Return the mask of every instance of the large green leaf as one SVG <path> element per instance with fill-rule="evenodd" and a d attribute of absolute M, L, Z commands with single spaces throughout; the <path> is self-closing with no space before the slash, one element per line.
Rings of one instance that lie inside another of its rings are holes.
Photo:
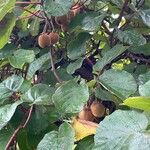
<path fill-rule="evenodd" d="M 7 124 L 10 120 L 14 114 L 18 105 L 19 105 L 23 102 L 20 101 L 18 101 L 12 104 L 8 104 L 0 107 L 0 131 L 4 126 L 8 125 Z"/>
<path fill-rule="evenodd" d="M 150 96 L 150 80 L 144 84 L 139 86 L 139 92 L 141 96 Z"/>
<path fill-rule="evenodd" d="M 9 57 L 9 61 L 11 65 L 15 68 L 23 69 L 22 68 L 25 63 L 30 63 L 34 60 L 35 56 L 34 51 L 30 50 L 18 49 L 20 50 L 14 51 L 14 53 Z"/>
<path fill-rule="evenodd" d="M 94 138 L 95 143 L 95 147 L 94 150 L 114 150 L 112 149 L 119 150 L 149 150 L 150 140 L 149 134 L 147 130 L 146 132 L 146 129 L 148 125 L 148 120 L 144 114 L 134 111 L 127 111 L 117 110 L 117 111 L 112 114 L 113 115 L 108 116 L 100 123 L 98 128 L 97 129 L 96 134 Z"/>
<path fill-rule="evenodd" d="M 107 89 L 113 93 L 117 96 L 122 99 L 128 98 L 130 95 L 135 93 L 137 89 L 137 85 L 135 80 L 131 74 L 127 72 L 122 70 L 117 70 L 112 69 L 105 71 L 99 78 L 100 83 Z"/>
<path fill-rule="evenodd" d="M 78 34 L 75 39 L 68 44 L 68 57 L 73 60 L 78 58 L 84 54 L 85 54 L 86 50 L 86 44 L 87 40 L 92 36 L 88 33 L 86 32 L 82 32 Z"/>
<path fill-rule="evenodd" d="M 40 24 L 40 20 L 37 16 L 34 20 L 33 19 L 30 25 L 29 30 L 32 36 L 37 36 L 39 33 Z"/>
<path fill-rule="evenodd" d="M 113 60 L 118 56 L 124 52 L 128 47 L 126 46 L 124 46 L 120 44 L 119 44 L 115 46 L 104 54 L 104 56 L 99 60 L 97 62 L 94 66 L 94 70 L 97 71 L 98 71 L 102 70 L 104 66 L 110 63 L 111 63 L 112 59 Z"/>
<path fill-rule="evenodd" d="M 146 9 L 148 10 L 140 10 L 139 13 L 144 23 L 149 27 L 150 27 L 150 9 Z"/>
<path fill-rule="evenodd" d="M 13 130 L 11 127 L 9 127 L 2 129 L 0 132 L 0 150 L 4 150 L 6 146 L 14 131 Z"/>
<path fill-rule="evenodd" d="M 4 16 L 14 8 L 16 0 L 1 0 L 0 3 L 0 22 L 2 20 Z"/>
<path fill-rule="evenodd" d="M 146 111 L 150 111 L 150 97 L 130 97 L 126 99 L 123 103 L 123 104 L 128 106 L 131 107 L 144 110 Z"/>
<path fill-rule="evenodd" d="M 150 80 L 150 71 L 149 71 L 144 74 L 140 74 L 138 78 L 140 84 L 144 84 Z"/>
<path fill-rule="evenodd" d="M 0 23 L 1 32 L 0 33 L 0 49 L 4 47 L 4 46 L 9 40 L 9 38 L 13 29 L 14 25 L 15 27 L 16 18 L 14 14 L 12 12 L 11 14 L 7 14 Z"/>
<path fill-rule="evenodd" d="M 78 143 L 75 149 L 76 150 L 92 150 L 92 149 L 94 146 L 94 140 L 93 135 L 89 135 L 91 136 L 86 137 L 80 141 Z"/>
<path fill-rule="evenodd" d="M 54 88 L 51 87 L 45 84 L 38 84 L 36 85 L 35 85 L 26 92 L 22 97 L 23 101 L 38 105 L 48 105 L 52 104 L 52 96 L 54 92 Z"/>
<path fill-rule="evenodd" d="M 31 63 L 28 70 L 27 74 L 27 78 L 30 79 L 32 78 L 36 71 L 40 69 L 50 58 L 48 53 L 47 53 L 43 55 L 42 56 Z"/>
<path fill-rule="evenodd" d="M 49 16 L 60 16 L 66 14 L 67 14 L 67 13 L 71 7 L 73 3 L 73 0 L 65 0 L 65 2 L 61 0 L 54 0 L 56 1 L 52 0 L 45 0 L 44 5 L 44 10 L 47 12 Z"/>
<path fill-rule="evenodd" d="M 67 71 L 69 74 L 73 74 L 75 71 L 76 70 L 81 67 L 82 63 L 84 59 L 85 58 L 80 58 L 74 62 L 69 64 L 67 67 Z"/>
<path fill-rule="evenodd" d="M 20 88 L 24 80 L 21 76 L 13 75 L 10 77 L 9 77 L 1 83 L 0 84 L 0 99 L 6 98 L 12 95 L 13 92 L 17 92 Z"/>
<path fill-rule="evenodd" d="M 85 85 L 84 84 L 82 85 L 77 84 L 75 81 L 70 80 L 70 81 L 63 83 L 55 92 L 52 98 L 55 105 L 55 106 L 61 114 L 61 115 L 73 113 L 77 113 L 81 111 L 84 105 L 87 101 L 89 97 L 88 87 Z"/>
<path fill-rule="evenodd" d="M 74 146 L 74 138 L 75 134 L 72 127 L 67 123 L 63 123 L 59 128 L 59 131 L 53 131 L 49 133 L 47 133 L 39 144 L 37 148 L 37 150 L 72 150 Z"/>
<path fill-rule="evenodd" d="M 146 44 L 146 40 L 141 34 L 134 30 L 127 30 L 123 31 L 119 30 L 117 32 L 117 36 L 120 41 L 124 43 L 126 43 L 130 45 L 142 45 Z"/>
<path fill-rule="evenodd" d="M 100 28 L 100 25 L 106 15 L 105 13 L 104 13 L 100 15 L 98 14 L 100 13 L 91 12 L 93 13 L 89 12 L 91 13 L 80 14 L 75 17 L 71 22 L 69 26 L 70 26 L 71 29 L 76 28 L 74 27 L 80 26 L 83 30 L 88 31 L 95 31 L 99 26 Z"/>

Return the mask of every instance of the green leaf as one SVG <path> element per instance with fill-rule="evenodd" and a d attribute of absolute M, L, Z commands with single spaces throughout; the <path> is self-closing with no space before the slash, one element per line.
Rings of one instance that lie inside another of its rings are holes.
<path fill-rule="evenodd" d="M 150 9 L 146 9 L 148 10 L 140 10 L 139 13 L 144 23 L 149 27 L 150 27 Z"/>
<path fill-rule="evenodd" d="M 24 80 L 21 76 L 13 75 L 10 77 L 9 77 L 1 83 L 0 84 L 0 99 L 7 98 L 12 95 L 13 92 L 17 92 L 20 88 Z"/>
<path fill-rule="evenodd" d="M 121 42 L 131 45 L 135 46 L 133 45 L 142 45 L 146 44 L 146 39 L 142 36 L 143 35 L 134 30 L 127 30 L 123 31 L 119 30 L 117 32 L 117 37 Z"/>
<path fill-rule="evenodd" d="M 121 70 L 115 70 L 112 69 L 105 71 L 99 78 L 100 83 L 107 89 L 113 93 L 117 96 L 122 99 L 128 98 L 130 95 L 135 93 L 137 89 L 137 85 L 135 80 L 131 74 L 125 71 Z"/>
<path fill-rule="evenodd" d="M 139 86 L 139 92 L 141 96 L 150 96 L 150 80 L 144 84 Z"/>
<path fill-rule="evenodd" d="M 10 12 L 11 12 L 15 5 L 16 0 L 1 0 L 0 7 L 0 22 L 6 14 Z"/>
<path fill-rule="evenodd" d="M 75 71 L 76 70 L 81 67 L 82 63 L 84 59 L 85 58 L 80 58 L 74 62 L 69 64 L 67 67 L 67 71 L 69 74 L 73 74 Z"/>
<path fill-rule="evenodd" d="M 32 36 L 37 36 L 39 33 L 40 23 L 40 19 L 37 17 L 35 17 L 34 21 L 33 19 L 30 25 L 29 30 Z"/>
<path fill-rule="evenodd" d="M 49 133 L 47 133 L 39 144 L 37 148 L 37 150 L 63 150 L 61 149 L 66 150 L 72 150 L 74 146 L 74 138 L 75 134 L 71 126 L 67 123 L 63 123 L 59 128 L 59 131 L 53 131 Z"/>
<path fill-rule="evenodd" d="M 89 94 L 87 85 L 80 85 L 75 82 L 76 81 L 71 80 L 70 81 L 63 83 L 55 92 L 52 98 L 55 106 L 62 115 L 63 116 L 65 114 L 77 113 L 81 111 L 84 105 L 87 101 L 89 98 Z"/>
<path fill-rule="evenodd" d="M 52 103 L 52 96 L 54 92 L 54 88 L 51 87 L 45 84 L 38 84 L 36 85 L 35 85 L 31 88 L 21 97 L 23 101 L 38 105 L 51 105 Z"/>
<path fill-rule="evenodd" d="M 100 13 L 92 12 L 88 12 L 90 13 L 80 14 L 78 15 L 74 18 L 73 19 L 70 24 L 69 27 L 72 29 L 78 26 L 80 26 L 83 30 L 88 31 L 95 31 L 99 26 L 100 28 L 100 25 L 106 15 L 105 13 L 104 13 L 100 15 L 98 14 Z"/>
<path fill-rule="evenodd" d="M 148 131 L 146 131 L 146 129 L 148 125 L 148 120 L 144 114 L 134 111 L 128 111 L 116 110 L 112 115 L 108 116 L 100 123 L 98 128 L 97 129 L 96 134 L 94 138 L 95 143 L 95 147 L 94 150 L 111 150 L 115 149 L 120 150 L 149 150 L 150 140 Z"/>
<path fill-rule="evenodd" d="M 0 150 L 4 150 L 7 144 L 13 133 L 14 132 L 12 128 L 8 127 L 6 128 L 4 128 L 4 129 L 0 131 Z"/>
<path fill-rule="evenodd" d="M 140 74 L 138 78 L 140 84 L 144 84 L 150 80 L 150 71 L 149 71 L 144 74 Z"/>
<path fill-rule="evenodd" d="M 19 105 L 23 102 L 22 101 L 18 101 L 12 104 L 8 104 L 4 106 L 1 106 L 0 109 L 0 131 L 4 126 L 8 125 L 7 124 L 10 120 L 14 114 L 18 105 Z"/>
<path fill-rule="evenodd" d="M 111 61 L 115 59 L 115 58 L 121 54 L 126 50 L 127 50 L 128 47 L 126 46 L 124 46 L 120 44 L 119 44 L 115 46 L 104 54 L 104 56 L 99 60 L 97 62 L 94 66 L 94 70 L 97 71 L 98 71 L 102 70 L 104 66 L 110 63 L 111 63 Z"/>
<path fill-rule="evenodd" d="M 128 106 L 131 107 L 144 110 L 145 111 L 150 111 L 150 97 L 130 97 L 124 101 L 123 104 Z"/>
<path fill-rule="evenodd" d="M 76 147 L 75 150 L 92 150 L 94 146 L 94 140 L 93 135 L 89 135 L 91 136 L 86 137 L 80 141 L 79 142 Z"/>
<path fill-rule="evenodd" d="M 85 54 L 86 50 L 86 46 L 85 48 L 87 40 L 90 40 L 88 39 L 92 36 L 88 33 L 86 32 L 82 32 L 78 34 L 75 39 L 68 44 L 68 57 L 73 60 L 78 59 L 81 55 Z"/>
<path fill-rule="evenodd" d="M 28 70 L 27 75 L 27 79 L 31 79 L 37 70 L 39 70 L 46 62 L 47 61 L 50 59 L 49 54 L 47 53 L 43 55 L 42 56 L 31 63 Z"/>
<path fill-rule="evenodd" d="M 65 14 L 67 14 L 67 13 L 70 9 L 73 3 L 73 0 L 65 0 L 65 2 L 60 0 L 54 0 L 56 1 L 52 0 L 45 0 L 44 5 L 44 9 L 48 14 L 50 16 L 61 16 Z"/>
<path fill-rule="evenodd" d="M 9 57 L 9 61 L 11 65 L 15 68 L 23 69 L 21 68 L 23 67 L 25 63 L 30 63 L 34 60 L 35 56 L 34 51 L 30 50 L 19 49 L 19 50 L 13 52 L 13 54 Z"/>
<path fill-rule="evenodd" d="M 9 40 L 9 38 L 13 29 L 14 25 L 15 27 L 16 18 L 14 14 L 12 12 L 11 14 L 7 14 L 0 23 L 1 32 L 0 33 L 0 48 L 1 50 L 4 46 Z"/>

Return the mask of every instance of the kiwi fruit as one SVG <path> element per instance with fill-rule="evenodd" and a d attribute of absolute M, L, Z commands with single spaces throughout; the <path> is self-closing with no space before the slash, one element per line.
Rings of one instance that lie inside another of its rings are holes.
<path fill-rule="evenodd" d="M 57 43 L 59 40 L 59 34 L 56 32 L 52 32 L 49 34 L 50 42 L 52 45 Z"/>
<path fill-rule="evenodd" d="M 59 25 L 65 25 L 63 24 L 67 25 L 68 23 L 68 16 L 66 15 L 61 15 L 63 16 L 59 16 L 55 17 L 55 22 Z"/>
<path fill-rule="evenodd" d="M 44 48 L 50 46 L 51 43 L 49 35 L 46 33 L 42 33 L 38 38 L 38 45 L 42 48 Z"/>
<path fill-rule="evenodd" d="M 79 114 L 79 116 L 78 114 L 79 119 L 89 121 L 93 121 L 94 119 L 94 118 L 93 114 L 92 114 L 90 109 L 88 108 L 84 108 Z"/>
<path fill-rule="evenodd" d="M 91 111 L 94 116 L 99 118 L 104 116 L 105 112 L 105 108 L 103 104 L 97 101 L 93 101 L 93 102 L 90 107 Z"/>

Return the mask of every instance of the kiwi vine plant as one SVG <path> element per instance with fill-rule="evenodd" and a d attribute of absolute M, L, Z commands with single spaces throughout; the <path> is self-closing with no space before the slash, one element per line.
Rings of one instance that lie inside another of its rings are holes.
<path fill-rule="evenodd" d="M 150 0 L 0 0 L 0 150 L 150 150 Z"/>

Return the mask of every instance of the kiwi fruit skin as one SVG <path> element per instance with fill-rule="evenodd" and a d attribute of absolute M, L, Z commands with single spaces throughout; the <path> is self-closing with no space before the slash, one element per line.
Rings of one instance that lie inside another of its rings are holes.
<path fill-rule="evenodd" d="M 90 107 L 91 111 L 94 116 L 99 118 L 104 116 L 105 112 L 105 108 L 103 104 L 97 101 L 93 101 L 93 102 Z"/>
<path fill-rule="evenodd" d="M 38 45 L 42 48 L 44 48 L 50 46 L 51 42 L 48 34 L 46 33 L 42 33 L 38 38 Z"/>
<path fill-rule="evenodd" d="M 86 108 L 85 108 L 79 113 L 78 117 L 79 119 L 89 121 L 94 121 L 94 117 L 90 109 Z"/>
<path fill-rule="evenodd" d="M 65 25 L 63 24 L 67 25 L 68 23 L 68 16 L 66 15 L 61 15 L 63 16 L 59 16 L 55 17 L 55 22 L 59 25 Z"/>
<path fill-rule="evenodd" d="M 52 45 L 57 43 L 59 40 L 59 34 L 56 32 L 52 32 L 49 34 L 50 42 Z"/>

